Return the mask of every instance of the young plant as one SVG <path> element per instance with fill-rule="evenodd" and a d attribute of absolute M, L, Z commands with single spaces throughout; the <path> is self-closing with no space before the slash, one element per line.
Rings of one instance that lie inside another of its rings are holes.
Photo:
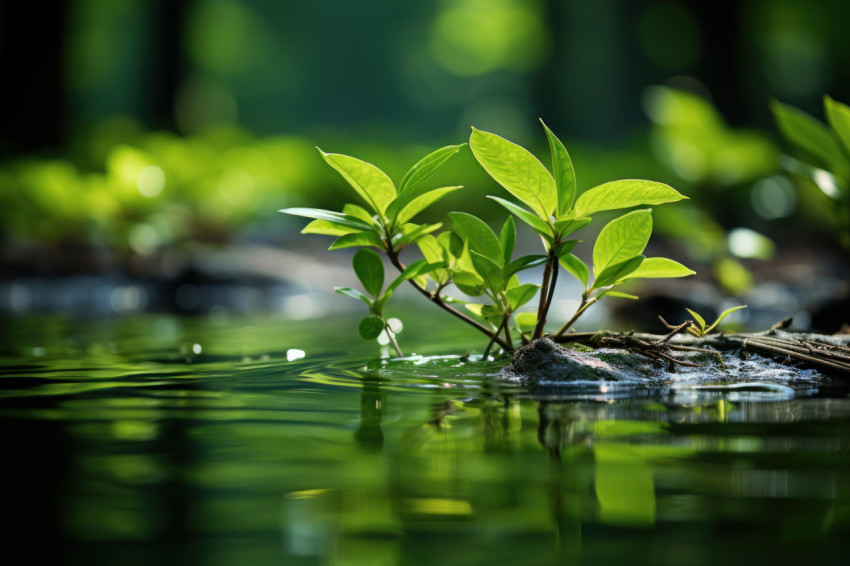
<path fill-rule="evenodd" d="M 371 247 L 386 253 L 391 263 L 403 274 L 406 270 L 399 257 L 401 249 L 418 242 L 442 226 L 442 224 L 416 224 L 411 221 L 420 212 L 446 195 L 463 187 L 457 186 L 430 188 L 426 185 L 427 179 L 466 144 L 442 147 L 426 156 L 408 170 L 397 188 L 385 173 L 373 165 L 349 156 L 320 152 L 324 160 L 341 175 L 361 198 L 367 208 L 349 203 L 344 205 L 341 212 L 310 208 L 287 208 L 278 212 L 314 219 L 301 232 L 337 236 L 329 250 L 353 247 Z M 449 281 L 431 291 L 425 285 L 424 272 L 408 279 L 417 290 L 442 309 L 479 330 L 506 350 L 512 350 L 511 344 L 498 337 L 492 329 L 464 314 L 442 299 L 441 293 Z"/>
<path fill-rule="evenodd" d="M 831 201 L 830 211 L 833 215 L 839 242 L 850 251 L 850 107 L 825 95 L 824 105 L 828 126 L 804 112 L 791 106 L 773 100 L 771 107 L 778 127 L 787 140 L 803 154 L 802 160 L 786 158 L 784 164 L 791 173 L 813 185 Z"/>
<path fill-rule="evenodd" d="M 559 264 L 581 281 L 585 288 L 579 308 L 570 320 L 555 335 L 560 336 L 572 326 L 582 313 L 604 295 L 628 298 L 637 298 L 611 289 L 629 279 L 655 277 L 681 277 L 695 273 L 677 262 L 664 258 L 645 258 L 642 254 L 652 230 L 650 210 L 635 211 L 611 222 L 601 232 L 594 249 L 594 282 L 589 287 L 589 268 L 571 252 L 577 240 L 566 240 L 568 235 L 590 223 L 592 214 L 603 211 L 674 202 L 686 198 L 668 185 L 644 180 L 623 180 L 608 182 L 586 191 L 576 198 L 576 176 L 570 157 L 563 144 L 541 120 L 547 138 L 552 162 L 552 173 L 534 156 L 522 147 L 496 135 L 473 128 L 470 140 L 470 148 L 482 167 L 502 186 L 528 208 L 498 197 L 490 196 L 528 225 L 541 237 L 546 255 L 543 277 L 532 339 L 542 336 L 557 281 Z M 523 315 L 521 325 L 530 326 L 530 317 Z"/>
<path fill-rule="evenodd" d="M 400 358 L 403 354 L 395 338 L 395 334 L 383 312 L 386 305 L 393 293 L 404 281 L 421 275 L 435 269 L 437 265 L 428 264 L 425 260 L 420 260 L 410 265 L 383 290 L 385 274 L 383 262 L 377 253 L 369 249 L 364 248 L 357 251 L 353 258 L 353 268 L 367 295 L 355 289 L 348 287 L 335 287 L 336 292 L 364 302 L 369 308 L 370 314 L 359 323 L 359 332 L 362 338 L 369 340 L 376 340 L 384 331 Z"/>
<path fill-rule="evenodd" d="M 703 317 L 691 309 L 685 308 L 693 318 L 695 322 L 691 322 L 687 329 L 689 333 L 698 338 L 704 337 L 715 329 L 720 322 L 731 313 L 747 307 L 747 305 L 741 305 L 727 309 L 721 313 L 715 321 L 710 326 L 706 328 L 706 323 Z"/>

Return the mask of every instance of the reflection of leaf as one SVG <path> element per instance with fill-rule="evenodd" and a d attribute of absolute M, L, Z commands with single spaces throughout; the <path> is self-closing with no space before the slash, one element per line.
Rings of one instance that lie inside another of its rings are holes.
<path fill-rule="evenodd" d="M 655 524 L 656 502 L 654 483 L 651 468 L 639 452 L 628 444 L 597 444 L 594 449 L 596 467 L 595 476 L 595 487 L 599 509 L 599 519 L 602 523 L 631 526 L 651 526 Z"/>

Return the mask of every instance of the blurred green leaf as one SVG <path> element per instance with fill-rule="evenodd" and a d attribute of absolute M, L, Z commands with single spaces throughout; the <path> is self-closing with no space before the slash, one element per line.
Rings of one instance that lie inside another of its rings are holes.
<path fill-rule="evenodd" d="M 848 178 L 848 164 L 835 136 L 825 125 L 808 114 L 792 106 L 773 100 L 771 106 L 778 128 L 789 141 L 815 159 L 823 166 L 844 179 Z"/>
<path fill-rule="evenodd" d="M 842 143 L 848 159 L 850 159 L 850 106 L 835 100 L 828 96 L 825 96 L 824 103 L 827 119 L 830 125 Z"/>
<path fill-rule="evenodd" d="M 349 287 L 334 287 L 335 292 L 352 298 L 361 300 L 369 306 L 372 307 L 372 301 L 367 297 L 359 291 Z"/>
<path fill-rule="evenodd" d="M 540 287 L 538 285 L 530 284 L 523 284 L 508 290 L 507 290 L 505 294 L 508 300 L 512 310 L 516 310 L 533 299 Z"/>

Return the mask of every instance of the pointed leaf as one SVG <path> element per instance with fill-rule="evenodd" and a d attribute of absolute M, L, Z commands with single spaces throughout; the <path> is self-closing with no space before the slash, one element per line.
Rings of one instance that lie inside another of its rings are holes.
<path fill-rule="evenodd" d="M 370 249 L 364 248 L 355 253 L 353 260 L 353 265 L 355 273 L 367 292 L 374 297 L 380 297 L 384 279 L 384 268 L 383 263 L 379 255 Z"/>
<path fill-rule="evenodd" d="M 747 307 L 747 305 L 741 305 L 727 309 L 721 313 L 715 322 L 709 327 L 705 331 L 706 334 L 712 331 L 722 320 L 735 311 L 740 310 Z"/>
<path fill-rule="evenodd" d="M 773 100 L 771 106 L 778 128 L 790 142 L 807 153 L 832 172 L 843 177 L 847 176 L 847 162 L 834 135 L 823 123 L 804 112 L 792 106 Z"/>
<path fill-rule="evenodd" d="M 634 300 L 638 300 L 640 297 L 633 295 L 611 290 L 606 290 L 596 296 L 598 297 L 607 296 L 611 297 L 629 299 Z"/>
<path fill-rule="evenodd" d="M 360 206 L 352 203 L 347 203 L 343 205 L 342 212 L 350 216 L 360 219 L 376 228 L 380 226 L 379 225 L 374 216 L 370 214 L 367 210 Z"/>
<path fill-rule="evenodd" d="M 425 235 L 418 239 L 416 243 L 426 261 L 430 263 L 446 263 L 449 259 L 444 255 L 444 251 L 439 243 L 438 239 L 431 235 Z M 447 269 L 438 269 L 429 274 L 431 278 L 439 283 L 442 283 L 449 279 L 450 275 Z"/>
<path fill-rule="evenodd" d="M 502 265 L 502 249 L 498 239 L 490 227 L 482 220 L 470 214 L 462 212 L 450 212 L 449 215 L 453 222 L 453 231 L 466 239 L 469 245 L 470 249 L 476 251 L 484 256 L 489 258 L 499 265 Z"/>
<path fill-rule="evenodd" d="M 416 192 L 423 183 L 438 169 L 449 159 L 457 153 L 465 144 L 459 144 L 444 147 L 436 150 L 424 157 L 418 162 L 406 173 L 399 186 L 399 194 L 403 194 L 407 192 Z"/>
<path fill-rule="evenodd" d="M 683 277 L 695 274 L 694 271 L 675 261 L 667 258 L 654 257 L 652 258 L 646 258 L 639 268 L 623 279 L 652 278 L 674 278 Z"/>
<path fill-rule="evenodd" d="M 362 338 L 369 340 L 377 339 L 379 335 L 383 332 L 385 325 L 383 320 L 378 315 L 371 315 L 361 320 L 359 327 L 359 332 Z"/>
<path fill-rule="evenodd" d="M 372 246 L 381 249 L 383 248 L 383 243 L 377 234 L 371 231 L 369 232 L 360 232 L 345 234 L 336 239 L 332 245 L 327 249 L 332 250 L 363 246 Z"/>
<path fill-rule="evenodd" d="M 528 206 L 541 218 L 549 219 L 557 206 L 557 194 L 554 179 L 538 159 L 524 148 L 496 135 L 473 128 L 470 140 L 470 146 L 476 158 L 482 166 L 496 181 L 517 198 Z"/>
<path fill-rule="evenodd" d="M 352 298 L 361 300 L 371 307 L 373 302 L 367 297 L 359 291 L 349 287 L 334 287 L 335 292 Z"/>
<path fill-rule="evenodd" d="M 686 309 L 691 315 L 700 327 L 703 334 L 705 333 L 705 321 L 703 317 L 694 311 L 690 309 L 686 308 Z"/>
<path fill-rule="evenodd" d="M 399 248 L 403 247 L 409 244 L 414 243 L 421 237 L 435 231 L 441 227 L 443 223 L 437 223 L 433 224 L 425 224 L 421 225 L 411 224 L 405 224 L 393 237 L 391 241 L 393 245 Z"/>
<path fill-rule="evenodd" d="M 538 285 L 530 284 L 524 284 L 517 287 L 509 289 L 505 293 L 512 310 L 513 311 L 527 303 L 533 299 L 540 287 Z"/>
<path fill-rule="evenodd" d="M 461 186 L 454 186 L 435 189 L 428 191 L 413 199 L 399 210 L 396 216 L 392 209 L 396 202 L 405 200 L 404 195 L 398 197 L 388 209 L 387 213 L 391 220 L 395 216 L 393 224 L 397 226 L 405 223 L 409 221 L 417 214 L 448 194 L 462 188 Z"/>
<path fill-rule="evenodd" d="M 640 255 L 606 267 L 596 278 L 593 285 L 594 288 L 599 289 L 612 285 L 626 277 L 630 273 L 637 269 L 644 259 L 644 256 Z"/>
<path fill-rule="evenodd" d="M 558 217 L 570 211 L 575 197 L 576 189 L 576 178 L 573 165 L 568 153 L 562 142 L 555 135 L 541 119 L 541 123 L 545 130 L 550 149 L 552 159 L 554 178 L 556 184 L 558 197 L 557 213 Z"/>
<path fill-rule="evenodd" d="M 601 231 L 594 246 L 593 255 L 593 273 L 597 276 L 603 272 L 606 267 L 619 263 L 642 253 L 646 246 L 652 231 L 652 225 L 651 210 L 646 209 L 632 212 L 624 215 L 608 223 Z"/>
<path fill-rule="evenodd" d="M 591 221 L 591 218 L 587 217 L 580 217 L 578 218 L 566 218 L 558 219 L 554 224 L 554 228 L 559 237 L 561 238 L 588 225 Z"/>
<path fill-rule="evenodd" d="M 349 156 L 338 154 L 328 154 L 319 149 L 325 161 L 341 175 L 372 208 L 376 212 L 383 215 L 387 207 L 396 198 L 396 192 L 393 183 L 385 173 L 373 165 Z"/>
<path fill-rule="evenodd" d="M 504 269 L 504 273 L 505 277 L 509 277 L 520 271 L 545 264 L 548 259 L 548 255 L 529 255 L 527 256 L 523 256 L 509 263 Z"/>
<path fill-rule="evenodd" d="M 398 275 L 389 286 L 387 292 L 392 292 L 401 284 L 407 280 L 415 278 L 429 273 L 444 266 L 443 262 L 438 262 L 430 263 L 423 259 L 415 262 L 406 267 L 399 276 Z"/>
<path fill-rule="evenodd" d="M 687 198 L 668 185 L 656 182 L 643 180 L 619 180 L 602 184 L 583 193 L 577 200 L 574 207 L 574 216 L 586 216 L 599 211 L 627 208 L 639 205 L 654 205 L 682 200 Z"/>
<path fill-rule="evenodd" d="M 500 292 L 503 288 L 506 280 L 503 276 L 501 266 L 491 259 L 481 254 L 474 250 L 471 250 L 471 259 L 476 271 L 481 277 L 487 285 L 489 289 L 496 293 Z"/>
<path fill-rule="evenodd" d="M 532 227 L 538 233 L 542 235 L 551 235 L 552 229 L 548 223 L 534 214 L 511 202 L 494 196 L 487 197 L 497 202 L 514 214 L 524 222 Z"/>
<path fill-rule="evenodd" d="M 503 257 L 503 264 L 508 264 L 511 259 L 515 245 L 516 239 L 516 227 L 512 216 L 509 216 L 502 228 L 499 235 L 499 241 L 502 249 Z"/>
<path fill-rule="evenodd" d="M 850 106 L 835 100 L 828 96 L 825 96 L 824 104 L 826 112 L 827 120 L 834 131 L 843 144 L 846 154 L 850 157 Z"/>
<path fill-rule="evenodd" d="M 562 267 L 578 279 L 583 285 L 586 290 L 589 280 L 589 268 L 579 258 L 572 254 L 568 254 L 559 258 L 559 262 Z"/>
<path fill-rule="evenodd" d="M 305 208 L 288 208 L 277 211 L 282 213 L 299 216 L 324 220 L 337 225 L 364 231 L 373 230 L 372 226 L 364 221 L 349 215 L 321 209 Z"/>
<path fill-rule="evenodd" d="M 437 238 L 438 243 L 451 257 L 458 258 L 463 254 L 464 244 L 462 238 L 453 232 L 445 231 L 440 234 Z"/>
<path fill-rule="evenodd" d="M 473 272 L 467 271 L 454 271 L 452 275 L 452 280 L 456 287 L 464 293 L 470 296 L 479 296 L 483 294 L 486 289 L 486 284 L 483 279 Z"/>
<path fill-rule="evenodd" d="M 303 234 L 315 234 L 337 236 L 341 236 L 347 234 L 358 233 L 362 232 L 360 230 L 346 226 L 341 225 L 321 219 L 314 219 L 300 232 Z"/>

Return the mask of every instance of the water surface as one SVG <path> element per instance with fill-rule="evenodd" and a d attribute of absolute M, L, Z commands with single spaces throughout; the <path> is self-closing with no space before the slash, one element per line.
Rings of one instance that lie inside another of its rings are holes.
<path fill-rule="evenodd" d="M 670 386 L 601 383 L 538 391 L 492 377 L 504 363 L 479 361 L 482 340 L 438 315 L 401 334 L 402 346 L 414 345 L 418 353 L 398 362 L 381 359 L 381 347 L 354 337 L 355 319 L 294 322 L 271 318 L 181 318 L 153 315 L 90 321 L 50 317 L 8 319 L 0 326 L 0 430 L 7 552 L 26 551 L 30 564 L 202 564 L 206 565 L 431 564 L 845 564 L 850 546 L 850 400 L 842 387 L 824 387 L 812 376 L 735 390 Z"/>

